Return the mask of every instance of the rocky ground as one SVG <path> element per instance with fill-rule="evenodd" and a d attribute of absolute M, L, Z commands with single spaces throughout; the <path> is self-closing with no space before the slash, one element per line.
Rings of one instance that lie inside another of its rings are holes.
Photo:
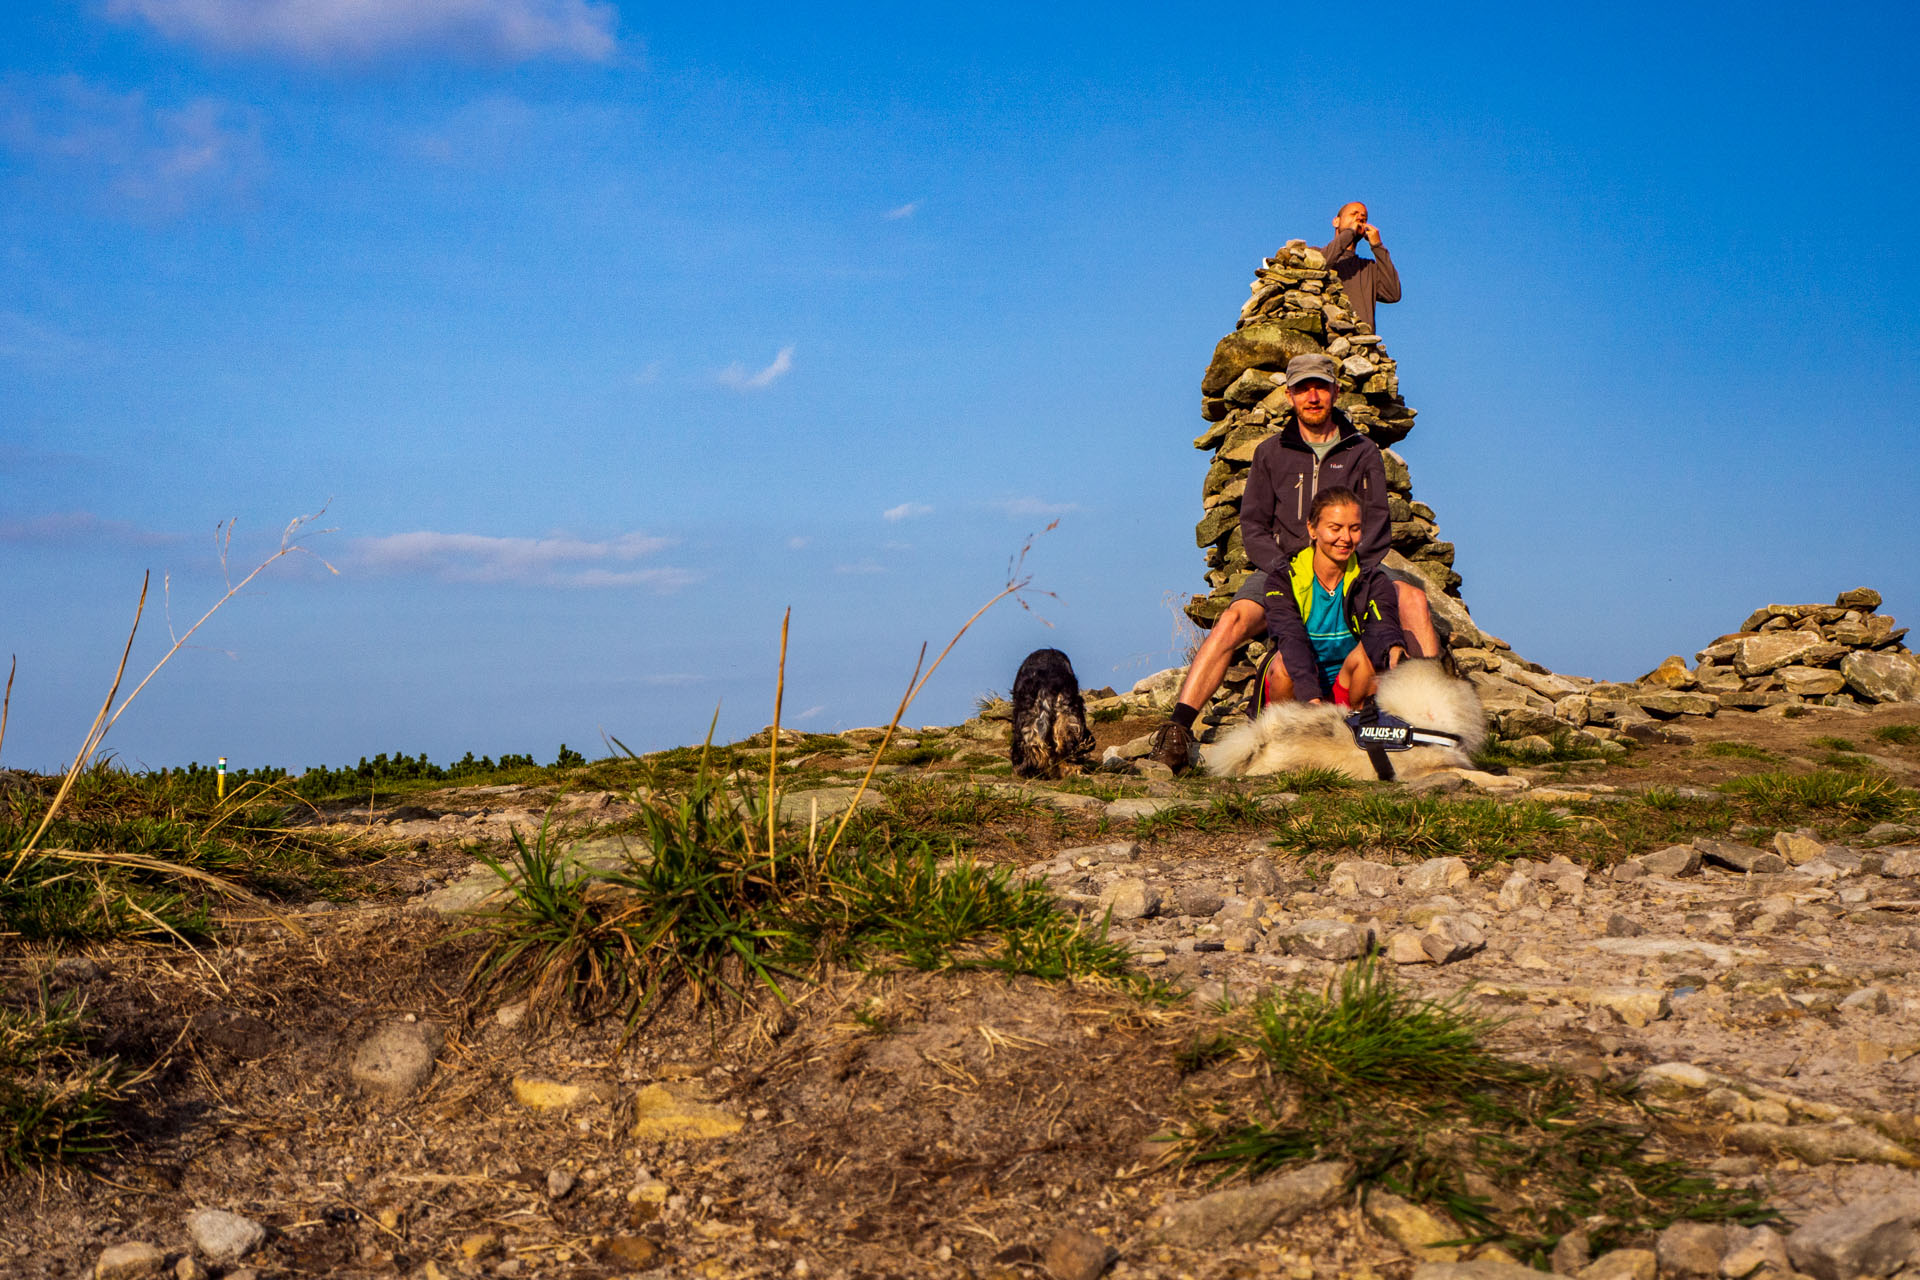
<path fill-rule="evenodd" d="M 497 883 L 474 859 L 549 819 L 570 831 L 581 861 L 618 856 L 632 841 L 633 795 L 589 788 L 456 788 L 318 812 L 312 820 L 363 842 L 338 899 L 235 921 L 215 948 L 109 947 L 53 963 L 54 983 L 82 993 L 123 1059 L 148 1069 L 126 1152 L 93 1174 L 9 1186 L 0 1222 L 0 1270 L 9 1275 L 806 1276 L 1505 1277 L 1513 1259 L 1440 1245 L 1458 1229 L 1386 1194 L 1356 1195 L 1342 1166 L 1312 1165 L 1250 1186 L 1172 1159 L 1163 1138 L 1258 1092 L 1263 1078 L 1245 1057 L 1207 1064 L 1182 1051 L 1263 990 L 1321 982 L 1376 949 L 1402 984 L 1503 1018 L 1492 1042 L 1504 1054 L 1627 1085 L 1662 1109 L 1660 1143 L 1780 1211 L 1770 1226 L 1684 1223 L 1593 1259 L 1569 1236 L 1553 1265 L 1594 1280 L 1616 1277 L 1888 1274 L 1920 1264 L 1920 978 L 1920 831 L 1841 809 L 1782 810 L 1777 824 L 1729 801 L 1723 783 L 1756 773 L 1916 782 L 1920 745 L 1875 730 L 1920 723 L 1920 705 L 1673 721 L 1599 758 L 1480 769 L 1427 781 L 1428 804 L 1367 836 L 1368 797 L 1409 795 L 1397 785 L 1297 794 L 1270 784 L 1104 773 L 1056 784 L 1017 784 L 1004 769 L 1004 724 L 988 717 L 895 743 L 870 804 L 905 821 L 935 793 L 971 797 L 966 853 L 1049 881 L 1070 909 L 1111 920 L 1141 969 L 1192 995 L 1161 1004 L 1106 986 L 951 973 L 837 972 L 740 1016 L 673 1007 L 625 1041 L 621 1025 L 553 1023 L 470 993 L 468 916 Z M 783 813 L 801 826 L 845 810 L 872 734 L 796 744 Z M 1124 757 L 1153 722 L 1149 681 L 1139 697 L 1099 699 L 1101 743 Z M 16 984 L 50 959 L 12 951 L 4 963 Z M 748 780 L 764 765 L 765 736 L 735 759 Z M 1325 842 L 1337 800 L 1353 838 Z"/>

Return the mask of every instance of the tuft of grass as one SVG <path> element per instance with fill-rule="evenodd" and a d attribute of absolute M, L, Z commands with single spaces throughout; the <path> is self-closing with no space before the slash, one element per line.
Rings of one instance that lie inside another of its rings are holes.
<path fill-rule="evenodd" d="M 1702 753 L 1711 757 L 1744 759 L 1769 760 L 1776 758 L 1773 752 L 1753 744 L 1729 741 L 1716 741 L 1704 745 L 1701 749 Z"/>
<path fill-rule="evenodd" d="M 1125 717 L 1126 709 L 1124 705 L 1110 705 L 1093 709 L 1089 713 L 1089 717 L 1092 722 L 1097 724 L 1118 722 Z"/>
<path fill-rule="evenodd" d="M 1584 1225 L 1598 1250 L 1686 1219 L 1758 1222 L 1777 1216 L 1747 1193 L 1725 1189 L 1656 1152 L 1648 1117 L 1618 1091 L 1499 1057 L 1484 1046 L 1492 1022 L 1467 1010 L 1458 998 L 1436 1002 L 1406 994 L 1373 961 L 1363 961 L 1321 990 L 1296 989 L 1264 996 L 1232 1033 L 1238 1046 L 1266 1061 L 1275 1089 L 1237 1122 L 1196 1128 L 1182 1135 L 1190 1159 L 1254 1176 L 1314 1159 L 1351 1161 L 1358 1184 L 1376 1185 L 1452 1216 L 1466 1242 L 1496 1244 L 1540 1265 L 1563 1234 Z M 1182 1065 L 1227 1051 L 1219 1041 L 1200 1040 L 1182 1055 Z"/>
<path fill-rule="evenodd" d="M 698 1005 L 747 1002 L 758 989 L 785 1000 L 783 983 L 833 963 L 872 968 L 896 961 L 918 969 L 977 969 L 1054 979 L 1112 981 L 1150 994 L 1150 986 L 1129 971 L 1126 950 L 1060 907 L 1044 884 L 1013 880 L 1011 868 L 988 868 L 962 858 L 944 866 L 933 842 L 868 824 L 838 848 L 822 849 L 809 834 L 775 830 L 770 844 L 755 838 L 769 829 L 757 795 L 732 796 L 708 776 L 683 795 L 650 797 L 643 802 L 644 849 L 611 869 L 571 864 L 543 827 L 531 843 L 517 833 L 512 857 L 490 863 L 507 892 L 500 905 L 479 913 L 471 930 L 486 940 L 468 978 L 478 988 L 523 991 L 543 1019 L 563 1009 L 583 1018 L 616 1013 L 631 1025 L 681 991 Z M 1016 800 L 979 790 L 952 795 L 950 803 L 992 809 Z"/>
<path fill-rule="evenodd" d="M 1857 744 L 1849 739 L 1836 736 L 1819 736 L 1812 739 L 1810 745 L 1828 750 L 1842 752 L 1852 752 L 1858 750 Z"/>
<path fill-rule="evenodd" d="M 1784 822 L 1811 813 L 1848 821 L 1884 821 L 1920 812 L 1914 792 L 1901 787 L 1885 775 L 1859 775 L 1822 769 L 1810 774 L 1793 774 L 1775 771 L 1744 776 L 1720 784 L 1721 791 L 1749 802 L 1758 817 Z"/>
<path fill-rule="evenodd" d="M 1457 800 L 1364 793 L 1296 807 L 1282 816 L 1275 834 L 1275 844 L 1307 855 L 1363 851 L 1417 858 L 1458 855 L 1478 864 L 1509 859 L 1569 830 L 1574 824 L 1545 805 L 1530 801 L 1507 803 L 1484 797 Z"/>
<path fill-rule="evenodd" d="M 1523 767 L 1557 763 L 1568 763 L 1606 758 L 1608 753 L 1597 745 L 1576 743 L 1571 730 L 1562 728 L 1554 731 L 1545 750 L 1500 739 L 1492 739 L 1472 758 L 1477 767 Z"/>
<path fill-rule="evenodd" d="M 1874 737 L 1880 741 L 1903 746 L 1913 746 L 1920 745 L 1920 725 L 1900 724 L 1876 727 L 1873 732 Z"/>
<path fill-rule="evenodd" d="M 82 1002 L 70 995 L 52 996 L 43 981 L 25 1005 L 0 1005 L 0 1176 L 33 1174 L 51 1166 L 88 1163 L 115 1152 L 122 1133 L 114 1115 L 128 1081 L 116 1059 L 95 1059 L 86 1046 L 87 1025 Z"/>
<path fill-rule="evenodd" d="M 1303 795 L 1354 790 L 1359 784 L 1338 770 L 1329 768 L 1306 768 L 1276 774 L 1269 779 L 1274 790 L 1290 792 Z"/>

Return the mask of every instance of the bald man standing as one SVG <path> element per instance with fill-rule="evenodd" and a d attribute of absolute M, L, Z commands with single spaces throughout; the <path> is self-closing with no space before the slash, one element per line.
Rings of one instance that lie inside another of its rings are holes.
<path fill-rule="evenodd" d="M 1382 243 L 1379 230 L 1368 221 L 1368 210 L 1364 203 L 1355 201 L 1344 205 L 1333 220 L 1336 236 L 1321 252 L 1341 280 L 1356 318 L 1375 330 L 1375 303 L 1396 303 L 1402 296 L 1400 279 L 1389 254 Z M 1356 253 L 1356 247 L 1363 236 L 1372 251 L 1372 258 L 1363 258 Z"/>

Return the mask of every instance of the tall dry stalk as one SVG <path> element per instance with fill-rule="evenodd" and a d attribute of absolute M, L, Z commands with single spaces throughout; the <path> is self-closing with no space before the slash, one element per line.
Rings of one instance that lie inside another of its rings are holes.
<path fill-rule="evenodd" d="M 228 590 L 183 634 L 175 635 L 171 646 L 125 698 L 115 705 L 145 607 L 151 574 L 145 575 L 132 626 L 108 694 L 35 832 L 17 854 L 9 875 L 13 874 L 36 847 L 71 792 L 79 776 L 93 760 L 107 733 L 144 689 L 210 618 L 272 564 L 295 553 L 312 556 L 331 573 L 339 573 L 333 566 L 293 540 L 303 527 L 324 515 L 322 511 L 292 519 L 283 531 L 279 549 L 260 563 L 236 583 L 227 568 L 234 522 L 223 522 L 220 534 L 220 562 Z M 49 851 L 48 856 L 65 856 L 69 851 Z"/>

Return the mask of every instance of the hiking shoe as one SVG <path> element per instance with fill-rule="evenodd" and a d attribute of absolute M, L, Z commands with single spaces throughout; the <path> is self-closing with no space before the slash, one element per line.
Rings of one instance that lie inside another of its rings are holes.
<path fill-rule="evenodd" d="M 1174 721 L 1168 721 L 1155 730 L 1150 741 L 1148 758 L 1168 768 L 1176 775 L 1186 772 L 1191 768 L 1191 754 L 1192 738 L 1188 728 Z"/>

